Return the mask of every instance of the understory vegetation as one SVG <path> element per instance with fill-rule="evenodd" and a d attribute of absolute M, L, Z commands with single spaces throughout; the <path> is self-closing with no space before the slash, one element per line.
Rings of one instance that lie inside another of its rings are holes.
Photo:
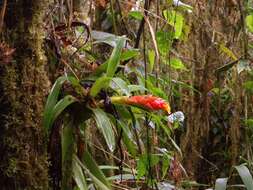
<path fill-rule="evenodd" d="M 220 0 L 216 1 L 198 0 L 63 0 L 45 1 L 48 6 L 39 11 L 39 6 L 33 1 L 31 10 L 23 7 L 29 6 L 29 2 L 20 0 L 19 2 L 3 0 L 0 18 L 0 96 L 1 141 L 0 152 L 7 155 L 0 162 L 1 177 L 5 179 L 27 181 L 18 183 L 11 182 L 12 186 L 8 186 L 8 180 L 0 183 L 11 189 L 38 189 L 87 190 L 138 189 L 142 190 L 205 189 L 223 190 L 228 189 L 242 189 L 253 190 L 253 100 L 253 0 Z M 10 13 L 16 2 L 16 15 L 28 14 L 17 23 L 26 23 L 11 27 L 15 22 Z M 45 174 L 41 180 L 48 181 L 40 185 L 39 179 L 33 180 L 43 169 Z M 28 135 L 29 125 L 38 127 Z M 19 125 L 23 127 L 19 134 L 18 127 L 10 128 Z M 38 159 L 36 151 L 43 156 Z M 37 164 L 40 169 L 32 171 Z M 29 142 L 36 144 L 31 148 Z M 30 157 L 25 154 L 36 154 Z M 13 42 L 22 39 L 19 43 Z M 35 78 L 43 73 L 42 77 Z M 27 31 L 23 33 L 18 30 Z"/>

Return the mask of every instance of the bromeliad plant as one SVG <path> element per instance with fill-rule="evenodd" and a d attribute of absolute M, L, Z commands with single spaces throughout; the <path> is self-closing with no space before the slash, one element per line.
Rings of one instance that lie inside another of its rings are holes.
<path fill-rule="evenodd" d="M 59 130 L 61 141 L 61 164 L 62 178 L 61 183 L 62 189 L 72 189 L 72 179 L 74 179 L 76 186 L 80 189 L 89 189 L 92 185 L 104 190 L 111 189 L 112 185 L 110 181 L 118 180 L 117 176 L 112 176 L 106 177 L 91 155 L 89 148 L 89 142 L 87 142 L 87 130 L 90 126 L 94 126 L 93 121 L 95 121 L 96 125 L 102 134 L 104 138 L 111 156 L 117 146 L 120 151 L 121 157 L 121 168 L 120 166 L 121 179 L 135 178 L 137 174 L 136 170 L 123 160 L 123 152 L 121 142 L 121 138 L 124 145 L 131 157 L 136 158 L 144 153 L 142 140 L 140 136 L 138 127 L 143 120 L 143 115 L 138 108 L 144 109 L 149 121 L 153 119 L 156 125 L 165 125 L 161 128 L 166 128 L 166 115 L 171 113 L 171 109 L 169 103 L 162 98 L 151 95 L 131 95 L 134 93 L 142 93 L 148 89 L 140 85 L 132 85 L 122 78 L 114 77 L 121 61 L 130 59 L 137 55 L 136 50 L 132 49 L 124 50 L 126 39 L 123 37 L 117 37 L 114 48 L 110 57 L 105 63 L 99 66 L 95 72 L 85 78 L 78 78 L 77 74 L 73 74 L 65 73 L 65 75 L 58 78 L 52 88 L 45 107 L 43 123 L 48 135 L 48 137 L 60 122 Z M 167 151 L 157 154 L 153 154 L 150 158 L 157 160 L 151 165 L 158 164 L 160 158 L 167 164 L 163 166 L 163 176 L 165 176 L 169 166 L 169 162 L 172 158 Z M 137 172 L 139 181 L 149 170 L 144 168 Z M 167 113 L 160 116 L 156 116 L 151 112 L 161 110 Z M 140 157 L 138 164 L 150 164 Z M 106 166 L 107 169 L 115 169 L 115 166 Z M 149 158 L 150 153 L 145 157 Z M 168 134 L 169 129 L 165 129 Z"/>

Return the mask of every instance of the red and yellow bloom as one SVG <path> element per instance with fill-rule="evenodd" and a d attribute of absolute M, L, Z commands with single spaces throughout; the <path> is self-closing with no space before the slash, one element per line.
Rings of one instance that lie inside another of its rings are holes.
<path fill-rule="evenodd" d="M 128 96 L 111 97 L 111 99 L 112 103 L 119 104 L 123 104 L 137 106 L 142 107 L 149 110 L 163 110 L 167 112 L 168 114 L 171 111 L 169 103 L 168 103 L 164 100 L 162 98 L 156 97 L 152 95 L 142 95 L 138 96 L 134 96 L 126 97 Z"/>

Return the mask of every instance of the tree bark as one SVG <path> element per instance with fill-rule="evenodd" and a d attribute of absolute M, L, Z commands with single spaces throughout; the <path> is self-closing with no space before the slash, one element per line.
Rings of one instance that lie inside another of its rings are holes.
<path fill-rule="evenodd" d="M 233 99 L 234 107 L 230 107 L 236 114 L 231 117 L 231 122 L 228 122 L 228 130 L 220 120 L 221 126 L 222 134 L 227 135 L 228 139 L 219 139 L 222 143 L 218 145 L 231 152 L 231 158 L 225 160 L 224 156 L 212 156 L 217 150 L 217 138 L 213 132 L 214 126 L 212 118 L 217 118 L 217 116 L 223 119 L 227 110 L 218 106 L 217 113 L 213 114 L 211 107 L 212 97 L 210 91 L 213 87 L 215 80 L 219 83 L 219 79 L 216 78 L 215 71 L 218 68 L 225 65 L 230 59 L 225 55 L 220 52 L 219 45 L 223 43 L 226 47 L 230 49 L 238 55 L 243 55 L 243 49 L 241 45 L 243 27 L 240 25 L 245 21 L 241 19 L 240 4 L 244 1 L 234 1 L 222 0 L 210 2 L 206 0 L 191 0 L 190 4 L 194 5 L 194 14 L 191 19 L 191 25 L 192 31 L 190 32 L 189 41 L 181 49 L 182 53 L 192 61 L 191 65 L 192 73 L 190 80 L 193 86 L 199 90 L 201 95 L 191 93 L 189 99 L 183 103 L 183 107 L 187 107 L 186 114 L 188 116 L 186 134 L 182 136 L 181 147 L 185 156 L 184 161 L 184 165 L 190 177 L 203 183 L 212 181 L 210 171 L 217 171 L 218 168 L 223 168 L 224 166 L 215 165 L 220 163 L 224 164 L 230 162 L 229 166 L 237 164 L 239 156 L 240 143 L 240 123 L 238 110 L 242 110 L 240 102 L 241 92 L 238 91 L 238 82 L 232 88 L 236 95 Z M 224 86 L 224 81 L 223 80 L 220 89 Z M 233 80 L 237 81 L 237 76 Z M 233 73 L 236 71 L 232 68 Z M 221 73 L 225 75 L 227 73 Z"/>
<path fill-rule="evenodd" d="M 43 42 L 45 35 L 43 24 L 43 19 L 49 4 L 49 0 L 9 0 L 7 6 L 7 11 L 5 17 L 5 24 L 3 38 L 11 47 L 15 48 L 14 59 L 8 64 L 0 64 L 0 121 L 0 151 L 1 155 L 0 162 L 0 183 L 1 189 L 48 189 L 48 165 L 46 147 L 46 141 L 42 126 L 42 117 L 45 98 L 49 90 L 50 85 L 45 68 L 46 60 L 43 49 Z"/>

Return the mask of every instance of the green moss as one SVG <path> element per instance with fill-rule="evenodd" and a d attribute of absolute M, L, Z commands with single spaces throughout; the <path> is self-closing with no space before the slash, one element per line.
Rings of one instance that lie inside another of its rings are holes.
<path fill-rule="evenodd" d="M 11 158 L 9 161 L 8 169 L 7 167 L 5 171 L 5 172 L 7 176 L 12 176 L 17 173 L 18 168 L 17 167 L 17 160 L 15 158 Z"/>
<path fill-rule="evenodd" d="M 4 109 L 0 111 L 0 117 L 1 121 L 0 128 L 0 153 L 5 156 L 1 157 L 0 174 L 1 180 L 0 184 L 2 189 L 48 189 L 48 166 L 45 139 L 42 127 L 42 115 L 46 95 L 49 90 L 49 81 L 46 73 L 44 69 L 46 62 L 43 49 L 44 31 L 42 23 L 43 16 L 50 0 L 44 0 L 42 1 L 31 1 L 26 2 L 26 6 L 22 5 L 23 1 L 13 1 L 13 10 L 20 14 L 15 27 L 8 31 L 9 44 L 16 48 L 15 59 L 12 63 L 0 67 L 0 93 L 1 97 L 0 104 Z"/>

